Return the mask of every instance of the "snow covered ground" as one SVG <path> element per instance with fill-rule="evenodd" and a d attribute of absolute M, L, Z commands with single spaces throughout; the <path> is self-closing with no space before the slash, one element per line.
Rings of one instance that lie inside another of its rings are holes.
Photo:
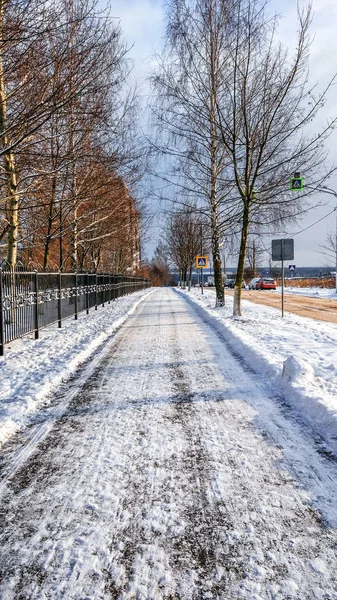
<path fill-rule="evenodd" d="M 77 368 L 93 354 L 124 322 L 151 290 L 145 290 L 131 295 L 118 298 L 111 305 L 107 304 L 96 311 L 92 309 L 88 316 L 82 312 L 76 322 L 72 319 L 64 319 L 62 328 L 58 330 L 57 325 L 40 330 L 40 339 L 35 341 L 29 336 L 8 344 L 5 349 L 5 357 L 0 360 L 0 446 L 23 426 L 29 424 L 29 418 L 34 415 L 63 382 L 70 378 Z"/>
<path fill-rule="evenodd" d="M 328 298 L 337 300 L 336 288 L 326 288 L 314 287 L 306 288 L 292 287 L 287 282 L 287 287 L 285 287 L 285 293 L 290 294 L 300 295 L 312 297 Z M 281 293 L 281 287 L 277 287 L 277 291 Z"/>
<path fill-rule="evenodd" d="M 208 313 L 209 317 L 236 351 L 254 371 L 260 373 L 262 379 L 269 381 L 286 403 L 290 405 L 313 430 L 327 442 L 330 448 L 337 454 L 337 324 L 325 323 L 287 313 L 282 318 L 279 310 L 242 300 L 243 316 L 237 319 L 232 316 L 233 298 L 227 295 L 225 308 L 214 308 L 214 290 L 205 290 L 201 296 L 201 290 L 194 288 L 189 293 L 180 291 L 202 307 Z"/>
<path fill-rule="evenodd" d="M 214 291 L 205 289 L 203 297 L 200 290 L 194 288 L 187 296 L 202 307 L 236 351 L 264 379 L 269 381 L 289 405 L 293 407 L 301 416 L 329 445 L 337 455 L 337 325 L 319 322 L 287 313 L 282 320 L 279 310 L 243 301 L 243 318 L 232 318 L 232 297 L 226 296 L 226 307 L 220 309 L 214 308 Z M 35 414 L 62 382 L 67 380 L 76 371 L 77 367 L 90 357 L 118 328 L 152 290 L 146 290 L 135 294 L 118 299 L 112 304 L 91 312 L 89 316 L 82 314 L 77 322 L 70 319 L 65 320 L 62 330 L 54 326 L 41 331 L 41 339 L 36 341 L 27 337 L 7 345 L 5 358 L 0 361 L 0 445 L 19 429 L 28 423 L 31 416 Z M 334 290 L 315 290 L 311 293 L 334 297 Z"/>
<path fill-rule="evenodd" d="M 62 385 L 21 436 L 25 442 L 6 452 L 1 466 L 0 507 L 0 600 L 287 600 L 337 600 L 337 464 L 311 436 L 311 432 L 286 407 L 272 381 L 279 367 L 258 356 L 253 327 L 244 335 L 244 323 L 253 325 L 254 314 L 234 321 L 224 309 L 213 310 L 214 295 L 188 300 L 185 295 L 165 288 L 125 300 L 123 318 L 135 302 L 140 303 L 114 335 L 108 337 L 116 323 L 118 305 L 92 315 L 96 348 L 91 360 L 81 366 L 75 378 Z M 46 342 L 40 351 L 41 361 L 56 338 L 59 350 L 57 370 L 69 377 L 67 363 L 77 348 L 84 352 L 89 321 L 68 324 L 74 339 L 73 352 L 60 331 L 49 332 L 41 342 L 28 342 L 17 350 L 30 366 L 31 354 L 23 353 Z M 27 389 L 47 390 L 47 383 L 30 377 Z M 287 374 L 293 386 L 298 364 L 291 360 Z M 281 332 L 274 310 L 263 318 L 274 316 L 275 327 Z M 255 314 L 255 324 L 262 328 L 264 321 Z"/>

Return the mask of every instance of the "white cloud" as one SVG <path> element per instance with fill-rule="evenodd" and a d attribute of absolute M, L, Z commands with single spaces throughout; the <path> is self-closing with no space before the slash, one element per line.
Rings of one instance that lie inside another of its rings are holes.
<path fill-rule="evenodd" d="M 152 62 L 151 58 L 154 53 L 161 45 L 164 32 L 164 13 L 163 2 L 160 0 L 112 0 L 112 15 L 120 19 L 123 37 L 130 49 L 129 56 L 134 61 L 134 69 L 132 74 L 132 78 L 137 84 L 143 94 L 148 95 L 148 87 L 146 80 L 149 74 Z M 104 5 L 104 0 L 101 0 L 101 4 Z"/>

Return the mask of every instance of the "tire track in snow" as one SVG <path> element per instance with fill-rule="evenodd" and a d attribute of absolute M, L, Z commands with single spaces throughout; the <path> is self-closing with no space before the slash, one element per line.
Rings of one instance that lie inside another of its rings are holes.
<path fill-rule="evenodd" d="M 185 452 L 181 457 L 181 462 L 176 471 L 188 474 L 186 489 L 189 500 L 183 514 L 185 525 L 183 533 L 178 539 L 171 540 L 171 559 L 177 572 L 178 581 L 191 567 L 195 573 L 194 582 L 197 588 L 192 596 L 196 593 L 198 598 L 221 598 L 227 592 L 230 572 L 234 557 L 237 553 L 236 548 L 232 547 L 230 551 L 230 560 L 225 546 L 221 542 L 222 531 L 231 531 L 234 527 L 230 514 L 223 503 L 219 502 L 210 494 L 213 472 L 211 461 L 205 444 L 202 439 L 202 434 L 194 407 L 195 395 L 192 390 L 187 374 L 178 366 L 178 360 L 182 353 L 182 349 L 178 335 L 179 327 L 177 322 L 176 327 L 177 334 L 174 351 L 177 358 L 177 363 L 172 365 L 171 376 L 178 400 L 175 406 L 175 413 L 173 420 L 181 425 L 187 441 L 187 447 Z M 245 568 L 241 565 L 236 567 L 236 576 L 241 577 Z M 184 589 L 181 597 L 185 597 L 188 592 Z M 221 563 L 222 569 L 217 568 Z"/>
<path fill-rule="evenodd" d="M 230 490 L 230 495 L 219 479 L 219 473 L 214 463 L 215 479 L 213 487 L 215 493 L 219 490 L 224 506 L 230 507 L 230 513 L 235 515 L 240 505 L 248 531 L 245 535 L 246 550 L 250 563 L 252 558 L 257 561 L 256 567 L 260 570 L 261 559 L 258 554 L 262 555 L 261 548 L 256 547 L 256 540 L 264 538 L 264 530 L 270 530 L 270 513 L 274 508 L 268 495 L 261 500 L 260 489 L 271 487 L 273 493 L 280 487 L 280 500 L 275 493 L 277 501 L 275 515 L 280 511 L 281 518 L 283 509 L 288 503 L 283 501 L 282 507 L 282 486 L 286 489 L 289 496 L 289 505 L 293 504 L 286 520 L 278 528 L 279 523 L 274 523 L 275 533 L 271 530 L 265 541 L 266 548 L 272 556 L 275 551 L 284 550 L 284 542 L 279 538 L 280 533 L 290 548 L 289 555 L 294 564 L 297 560 L 299 570 L 305 569 L 305 562 L 310 564 L 315 556 L 315 551 L 320 553 L 320 543 L 327 548 L 327 563 L 336 564 L 336 532 L 326 527 L 319 512 L 308 504 L 309 496 L 305 493 L 294 493 L 294 486 L 298 483 L 284 469 L 291 467 L 291 459 L 299 462 L 303 466 L 308 459 L 313 461 L 306 470 L 308 476 L 313 477 L 310 473 L 310 469 L 313 464 L 317 471 L 322 464 L 319 460 L 312 443 L 310 444 L 296 422 L 288 422 L 255 376 L 253 388 L 250 371 L 248 378 L 243 372 L 239 362 L 224 339 L 219 344 L 207 319 L 203 328 L 207 337 L 210 341 L 216 358 L 207 368 L 207 372 L 198 372 L 198 380 L 209 379 L 210 383 L 222 374 L 235 391 L 223 390 L 223 400 L 232 401 L 237 397 L 241 397 L 255 409 L 259 409 L 260 415 L 256 411 L 253 425 L 245 416 L 243 426 L 250 433 L 258 425 L 257 436 L 261 435 L 261 440 L 267 441 L 269 447 L 275 449 L 266 453 L 266 466 L 262 461 L 260 467 L 252 469 L 255 458 L 253 454 L 246 468 L 247 459 L 244 455 L 244 447 L 242 443 L 237 443 L 236 434 L 240 440 L 242 427 L 238 418 L 237 409 L 233 415 L 228 402 L 226 408 L 227 416 L 224 425 L 230 429 L 234 428 L 234 435 L 229 441 L 229 447 L 223 456 L 224 463 L 219 464 L 219 472 L 226 466 L 231 474 Z M 261 597 L 270 597 L 267 590 L 276 586 L 278 590 L 275 597 L 292 597 L 311 598 L 316 597 L 314 589 L 315 579 L 311 580 L 310 592 L 301 592 L 299 597 L 290 586 L 288 596 L 284 589 L 283 580 L 289 580 L 291 574 L 287 557 L 281 554 L 276 565 L 274 556 L 270 565 L 265 559 L 261 564 L 267 564 L 272 574 L 270 581 L 265 583 Z M 220 422 L 223 413 L 220 402 L 210 402 L 206 415 L 200 408 L 200 404 L 196 404 L 196 408 L 199 413 L 198 423 L 203 423 L 207 414 L 206 423 L 203 428 L 203 434 L 213 426 L 215 435 L 214 423 Z M 249 585 L 249 577 L 254 581 L 251 563 L 242 581 L 248 580 L 247 597 L 251 598 L 254 591 Z M 210 455 L 214 447 L 221 439 L 221 430 L 210 443 L 210 435 L 205 437 Z M 293 538 L 297 535 L 303 542 L 303 550 L 297 547 L 293 556 Z M 193 388 L 200 387 L 194 372 L 189 371 Z M 328 589 L 334 591 L 336 584 L 334 567 L 331 569 L 332 584 Z M 312 538 L 307 550 L 306 531 L 312 526 Z M 242 535 L 236 521 L 236 530 L 233 537 L 235 544 Z M 257 489 L 252 483 L 251 469 L 260 482 Z M 334 504 L 334 498 L 329 497 L 329 485 L 325 490 L 327 500 Z M 273 463 L 282 459 L 281 470 L 276 470 Z M 232 587 L 231 597 L 241 597 L 239 590 L 234 591 Z M 324 597 L 331 598 L 337 597 L 335 593 L 329 594 L 326 588 Z M 195 356 L 199 352 L 194 345 L 191 350 Z M 260 503 L 258 513 L 261 511 L 261 518 L 254 507 Z M 244 568 L 246 562 L 241 557 L 239 561 Z M 244 468 L 241 467 L 240 453 L 244 460 Z M 324 471 L 325 484 L 330 479 Z M 203 311 L 198 309 L 198 315 L 203 316 Z M 252 530 L 257 539 L 252 541 Z M 266 428 L 261 430 L 261 421 Z M 193 304 L 192 315 L 196 312 Z M 232 546 L 233 539 L 229 539 Z M 289 451 L 292 444 L 292 453 Z M 273 453 L 275 458 L 271 461 Z M 257 457 L 260 462 L 259 452 Z"/>

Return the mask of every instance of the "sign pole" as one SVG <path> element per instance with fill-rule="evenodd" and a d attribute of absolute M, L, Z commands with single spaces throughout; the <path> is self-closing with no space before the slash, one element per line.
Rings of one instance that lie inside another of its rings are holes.
<path fill-rule="evenodd" d="M 284 263 L 282 258 L 282 317 L 284 317 Z"/>
<path fill-rule="evenodd" d="M 336 226 L 335 237 L 335 247 L 336 259 L 335 268 L 336 269 L 335 276 L 335 291 L 337 295 L 337 205 L 335 209 L 336 213 L 336 221 L 335 228 Z"/>
<path fill-rule="evenodd" d="M 204 268 L 208 268 L 208 256 L 197 256 L 196 259 L 196 268 L 201 270 L 200 276 L 201 286 L 201 293 L 203 293 L 204 280 L 203 271 Z M 202 247 L 202 242 L 201 245 Z"/>
<path fill-rule="evenodd" d="M 0 268 L 0 356 L 4 356 L 5 337 L 4 326 L 4 317 L 3 296 L 3 279 L 2 268 Z"/>
<path fill-rule="evenodd" d="M 282 306 L 282 319 L 284 316 L 284 240 L 282 240 L 281 250 L 282 266 L 282 291 L 281 298 L 282 298 L 281 302 Z"/>
<path fill-rule="evenodd" d="M 204 280 L 203 268 L 201 268 L 201 294 L 203 294 Z M 201 255 L 203 255 L 203 227 L 201 223 L 200 227 L 201 231 Z"/>
<path fill-rule="evenodd" d="M 225 284 L 226 278 L 226 258 L 225 251 L 223 257 L 224 273 L 224 284 Z M 226 300 L 225 285 L 224 286 L 224 305 L 226 305 Z"/>
<path fill-rule="evenodd" d="M 281 261 L 282 267 L 282 277 L 281 298 L 281 302 L 282 318 L 284 315 L 284 289 L 285 285 L 284 270 L 284 260 L 294 260 L 294 239 L 284 238 L 282 239 L 272 240 L 272 261 Z M 295 264 L 291 266 L 295 268 Z"/>

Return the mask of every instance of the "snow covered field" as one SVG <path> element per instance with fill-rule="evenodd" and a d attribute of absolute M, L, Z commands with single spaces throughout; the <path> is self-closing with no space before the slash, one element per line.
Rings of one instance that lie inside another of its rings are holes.
<path fill-rule="evenodd" d="M 334 299 L 337 301 L 336 289 L 332 288 L 326 288 L 314 287 L 308 288 L 292 287 L 287 284 L 287 286 L 284 291 L 288 294 L 302 295 L 304 296 L 326 298 Z M 281 293 L 281 287 L 277 287 L 277 291 Z"/>
<path fill-rule="evenodd" d="M 337 463 L 286 406 L 279 392 L 302 381 L 298 359 L 290 359 L 284 382 L 276 383 L 282 363 L 269 344 L 267 319 L 272 318 L 279 335 L 283 330 L 273 311 L 258 316 L 255 305 L 242 319 L 232 319 L 228 309 L 213 309 L 214 298 L 209 291 L 203 299 L 167 289 L 157 289 L 130 298 L 92 315 L 92 321 L 69 322 L 68 337 L 56 330 L 45 333 L 42 341 L 20 343 L 10 357 L 18 360 L 11 375 L 17 373 L 20 352 L 28 367 L 27 378 L 17 376 L 16 385 L 21 394 L 29 392 L 32 402 L 39 389 L 42 397 L 62 375 L 69 378 L 78 349 L 82 358 L 94 350 L 92 358 L 79 368 L 76 377 L 60 385 L 54 398 L 49 397 L 19 437 L 23 439 L 8 449 L 2 460 L 0 494 L 0 600 L 332 600 L 337 600 Z M 322 343 L 324 332 L 300 319 L 295 346 L 299 353 L 299 337 L 307 325 L 313 345 L 315 328 Z M 33 348 L 46 364 L 46 380 L 33 374 Z M 288 338 L 295 321 L 284 322 L 283 353 L 294 351 Z M 265 355 L 258 355 L 258 341 L 254 342 L 254 324 L 266 330 L 260 334 L 259 343 L 267 348 Z M 21 405 L 13 386 L 9 399 L 19 410 Z M 49 364 L 47 353 L 53 341 L 59 341 Z M 131 309 L 132 313 L 117 332 L 116 325 Z M 7 378 L 10 361 L 0 363 Z M 55 357 L 57 377 L 50 375 Z M 85 348 L 89 341 L 96 347 Z"/>
<path fill-rule="evenodd" d="M 214 308 L 214 291 L 205 290 L 202 296 L 200 289 L 192 289 L 190 293 L 185 292 L 192 301 L 202 306 L 235 350 L 256 372 L 260 373 L 262 379 L 269 381 L 275 390 L 301 417 L 320 436 L 326 441 L 331 449 L 337 454 L 337 325 L 321 322 L 287 313 L 282 318 L 279 310 L 243 300 L 243 317 L 237 318 L 232 317 L 233 305 L 233 298 L 226 295 L 226 308 Z"/>

